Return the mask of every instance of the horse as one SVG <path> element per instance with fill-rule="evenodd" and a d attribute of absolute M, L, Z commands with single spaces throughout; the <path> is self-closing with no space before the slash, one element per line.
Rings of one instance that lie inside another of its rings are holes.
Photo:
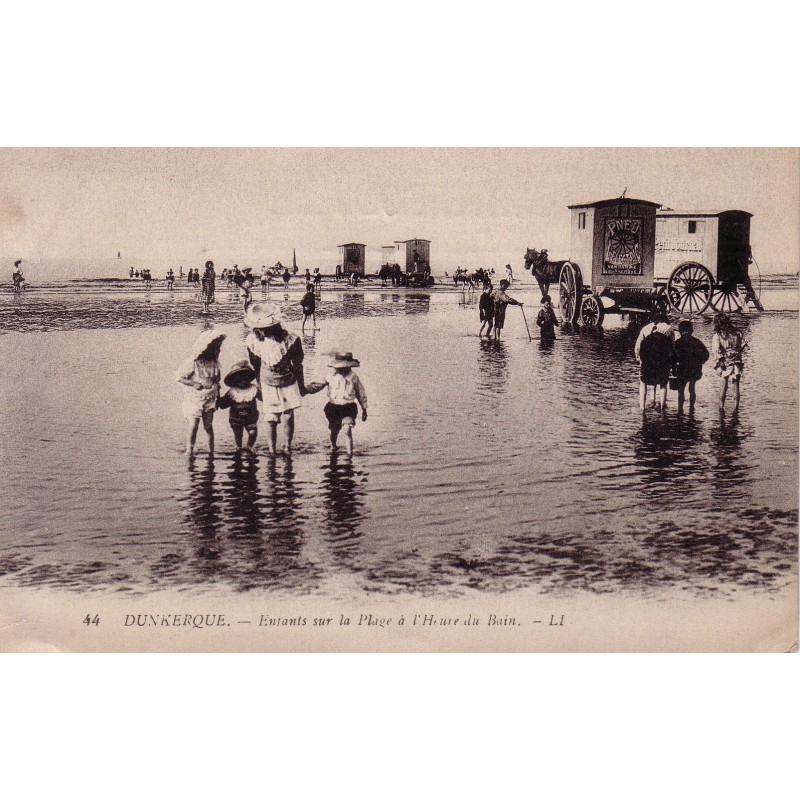
<path fill-rule="evenodd" d="M 537 282 L 543 297 L 549 293 L 550 284 L 558 281 L 561 268 L 567 263 L 572 263 L 567 260 L 554 261 L 550 261 L 547 250 L 538 251 L 529 247 L 526 251 L 524 265 L 525 269 L 530 271 Z"/>
<path fill-rule="evenodd" d="M 457 287 L 462 283 L 471 290 L 474 289 L 475 284 L 474 277 L 465 270 L 459 268 L 453 276 L 454 285 Z"/>

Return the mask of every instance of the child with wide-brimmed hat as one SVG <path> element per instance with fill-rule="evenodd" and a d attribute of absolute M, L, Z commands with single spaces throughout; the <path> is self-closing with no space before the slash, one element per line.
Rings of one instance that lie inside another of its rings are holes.
<path fill-rule="evenodd" d="M 327 380 L 323 382 L 309 384 L 306 390 L 310 393 L 317 393 L 327 386 L 328 400 L 324 408 L 330 431 L 330 439 L 333 450 L 337 449 L 338 435 L 344 429 L 345 444 L 346 452 L 351 456 L 353 452 L 353 441 L 352 430 L 356 423 L 358 412 L 357 402 L 362 406 L 362 421 L 367 421 L 367 396 L 362 382 L 353 369 L 360 366 L 360 362 L 352 356 L 352 352 L 332 353 L 332 358 L 328 365 L 332 371 Z"/>
<path fill-rule="evenodd" d="M 224 382 L 228 388 L 220 396 L 216 406 L 221 409 L 229 408 L 229 423 L 234 435 L 237 449 L 242 450 L 243 431 L 247 429 L 248 435 L 247 449 L 253 452 L 258 434 L 257 426 L 259 415 L 257 402 L 261 397 L 256 373 L 248 360 L 242 360 L 233 365 L 226 376 Z"/>
<path fill-rule="evenodd" d="M 251 363 L 259 377 L 264 418 L 270 428 L 269 448 L 274 454 L 277 446 L 277 425 L 282 424 L 285 430 L 286 451 L 290 453 L 294 432 L 294 410 L 302 406 L 302 396 L 306 391 L 303 374 L 304 353 L 300 339 L 284 329 L 279 308 L 274 303 L 255 303 L 246 310 L 244 321 L 252 330 L 245 342 Z"/>
<path fill-rule="evenodd" d="M 220 370 L 219 355 L 225 334 L 213 330 L 203 331 L 194 343 L 190 357 L 180 366 L 176 374 L 176 380 L 185 387 L 182 408 L 183 413 L 188 422 L 187 437 L 187 451 L 189 455 L 193 454 L 198 430 L 201 420 L 208 437 L 209 455 L 214 455 L 213 417 L 219 395 Z"/>

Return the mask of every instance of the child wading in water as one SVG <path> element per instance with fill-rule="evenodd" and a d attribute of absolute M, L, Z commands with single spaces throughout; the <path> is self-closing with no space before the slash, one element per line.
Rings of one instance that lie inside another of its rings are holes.
<path fill-rule="evenodd" d="M 479 336 L 483 336 L 484 326 L 486 326 L 486 332 L 487 336 L 491 336 L 494 322 L 495 305 L 492 293 L 492 287 L 491 282 L 484 282 L 483 291 L 479 300 L 479 316 L 481 323 Z"/>
<path fill-rule="evenodd" d="M 555 340 L 555 327 L 559 324 L 552 306 L 552 302 L 549 295 L 543 295 L 541 302 L 543 307 L 538 313 L 536 322 L 540 330 L 540 339 L 550 341 Z"/>
<path fill-rule="evenodd" d="M 694 408 L 696 397 L 695 387 L 696 381 L 702 378 L 702 367 L 709 357 L 709 352 L 703 343 L 697 338 L 693 336 L 693 324 L 688 320 L 681 320 L 678 325 L 678 331 L 681 337 L 675 342 L 674 365 L 678 396 L 678 414 L 682 413 L 685 401 L 685 388 L 688 383 L 690 412 Z"/>
<path fill-rule="evenodd" d="M 335 451 L 337 447 L 338 434 L 344 428 L 346 452 L 351 456 L 353 452 L 352 430 L 356 423 L 358 412 L 356 401 L 362 406 L 362 421 L 367 421 L 367 396 L 360 378 L 353 372 L 353 368 L 360 366 L 360 362 L 352 357 L 352 353 L 336 354 L 328 365 L 333 371 L 326 382 L 309 384 L 306 389 L 310 393 L 317 393 L 327 386 L 328 394 L 328 401 L 324 408 L 324 412 L 329 424 L 331 445 Z"/>
<path fill-rule="evenodd" d="M 257 424 L 259 416 L 257 405 L 257 400 L 261 399 L 261 393 L 258 386 L 256 373 L 248 361 L 243 360 L 235 364 L 230 370 L 224 380 L 225 384 L 229 387 L 220 397 L 216 406 L 221 409 L 230 408 L 229 421 L 238 450 L 242 450 L 243 431 L 247 429 L 248 439 L 246 450 L 254 451 L 258 431 Z"/>
<path fill-rule="evenodd" d="M 743 345 L 741 336 L 727 315 L 720 312 L 715 318 L 713 327 L 714 331 L 712 338 L 712 352 L 715 364 L 715 371 L 723 379 L 719 397 L 719 408 L 723 411 L 725 402 L 729 380 L 734 384 L 734 410 L 738 410 L 740 399 L 740 380 L 743 369 Z"/>
<path fill-rule="evenodd" d="M 302 321 L 301 330 L 305 330 L 305 324 L 310 316 L 312 320 L 312 329 L 317 331 L 315 316 L 316 300 L 314 288 L 312 284 L 308 283 L 306 287 L 306 291 L 300 303 L 304 315 Z"/>
<path fill-rule="evenodd" d="M 208 437 L 209 455 L 214 456 L 214 444 L 213 417 L 219 395 L 220 368 L 219 355 L 225 334 L 214 331 L 204 331 L 193 344 L 191 356 L 179 367 L 175 378 L 187 388 L 184 392 L 182 411 L 188 422 L 186 447 L 189 455 L 193 454 L 198 429 L 201 421 Z"/>

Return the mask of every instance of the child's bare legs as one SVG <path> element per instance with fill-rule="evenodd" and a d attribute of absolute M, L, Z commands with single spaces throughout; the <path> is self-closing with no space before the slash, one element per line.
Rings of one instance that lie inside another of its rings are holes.
<path fill-rule="evenodd" d="M 200 417 L 194 417 L 188 420 L 188 424 L 186 444 L 186 451 L 189 456 L 193 455 L 195 443 L 200 421 Z"/>
<path fill-rule="evenodd" d="M 257 426 L 253 425 L 247 427 L 248 437 L 247 448 L 254 453 L 258 432 Z"/>
<path fill-rule="evenodd" d="M 214 410 L 212 410 L 205 412 L 202 417 L 203 426 L 208 437 L 209 456 L 214 456 L 214 447 L 215 443 L 214 438 L 213 422 Z"/>
<path fill-rule="evenodd" d="M 269 428 L 268 447 L 269 453 L 273 455 L 276 453 L 277 445 L 277 432 L 278 422 L 274 419 L 268 421 Z"/>
<path fill-rule="evenodd" d="M 342 430 L 344 435 L 345 441 L 345 450 L 348 455 L 352 456 L 353 452 L 353 438 L 352 434 L 353 426 L 345 422 L 342 426 Z"/>
<path fill-rule="evenodd" d="M 667 384 L 665 383 L 658 386 L 659 404 L 662 411 L 666 408 L 667 390 Z M 656 393 L 655 386 L 654 389 L 654 397 Z"/>
<path fill-rule="evenodd" d="M 647 384 L 643 382 L 640 382 L 639 393 L 639 401 L 640 409 L 644 412 L 647 398 Z"/>
<path fill-rule="evenodd" d="M 306 322 L 307 321 L 309 317 L 307 317 L 309 316 L 304 314 L 301 327 L 301 331 L 304 331 Z"/>
<path fill-rule="evenodd" d="M 340 427 L 333 428 L 333 426 L 330 430 L 330 438 L 331 446 L 334 451 L 337 450 L 337 440 L 340 429 Z"/>
<path fill-rule="evenodd" d="M 728 377 L 723 377 L 719 397 L 719 408 L 722 409 L 724 408 L 728 385 Z"/>
<path fill-rule="evenodd" d="M 695 387 L 696 381 L 692 380 L 693 381 L 689 381 L 688 387 L 689 391 L 689 405 L 690 411 L 694 408 L 696 400 L 696 392 Z"/>
<path fill-rule="evenodd" d="M 289 453 L 291 452 L 293 440 L 295 423 L 294 416 L 294 410 L 291 409 L 283 413 L 282 418 L 285 431 L 286 441 L 285 452 Z"/>
<path fill-rule="evenodd" d="M 738 410 L 740 399 L 740 381 L 737 379 L 733 381 L 734 395 L 734 413 Z"/>
<path fill-rule="evenodd" d="M 231 427 L 234 437 L 237 450 L 240 450 L 242 447 L 243 431 L 243 426 L 232 422 Z"/>

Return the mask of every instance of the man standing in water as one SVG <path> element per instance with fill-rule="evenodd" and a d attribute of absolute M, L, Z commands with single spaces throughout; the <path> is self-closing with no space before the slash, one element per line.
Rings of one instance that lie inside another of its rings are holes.
<path fill-rule="evenodd" d="M 499 340 L 501 331 L 504 325 L 506 309 L 509 304 L 523 307 L 523 303 L 514 299 L 505 292 L 510 285 L 508 280 L 500 280 L 499 287 L 492 292 L 492 297 L 494 301 L 494 336 L 495 340 Z"/>

